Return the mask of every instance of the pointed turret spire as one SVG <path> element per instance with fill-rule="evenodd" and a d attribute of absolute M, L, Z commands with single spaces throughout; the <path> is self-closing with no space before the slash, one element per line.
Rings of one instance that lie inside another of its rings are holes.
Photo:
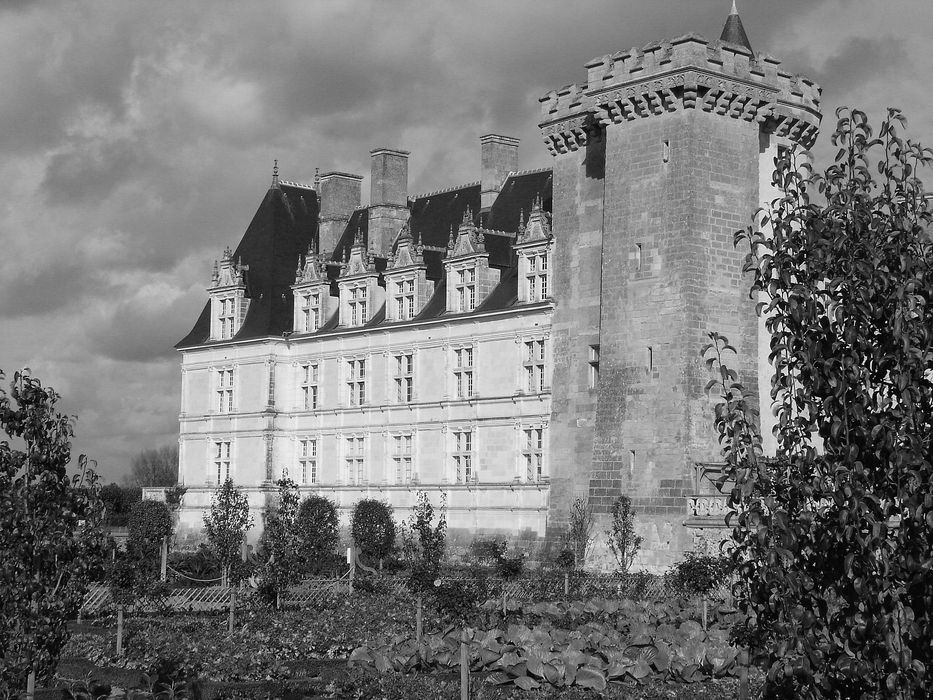
<path fill-rule="evenodd" d="M 747 49 L 751 52 L 752 48 L 738 13 L 735 0 L 733 0 L 731 12 L 725 23 L 720 39 L 721 41 L 741 46 Z"/>
<path fill-rule="evenodd" d="M 279 173 L 278 162 L 276 158 L 274 161 L 273 174 L 271 188 L 276 189 L 279 187 Z"/>

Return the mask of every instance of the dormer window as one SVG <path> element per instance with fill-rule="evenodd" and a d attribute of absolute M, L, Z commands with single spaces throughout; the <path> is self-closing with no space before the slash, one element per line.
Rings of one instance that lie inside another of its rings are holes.
<path fill-rule="evenodd" d="M 476 277 L 475 268 L 471 268 L 461 269 L 456 271 L 455 292 L 457 302 L 457 306 L 456 310 L 460 312 L 468 312 L 474 310 L 476 299 Z"/>
<path fill-rule="evenodd" d="M 296 272 L 295 283 L 292 287 L 294 298 L 293 330 L 299 333 L 312 333 L 320 330 L 334 310 L 335 302 L 330 295 L 330 284 L 326 274 L 326 265 L 322 263 L 319 255 L 309 250 Z"/>
<path fill-rule="evenodd" d="M 414 241 L 407 224 L 400 233 L 394 251 L 388 260 L 386 269 L 383 274 L 386 292 L 389 299 L 386 305 L 386 319 L 390 321 L 410 321 L 419 314 L 433 291 L 427 280 L 426 273 L 427 269 L 423 259 L 423 245 Z"/>
<path fill-rule="evenodd" d="M 526 257 L 527 263 L 527 270 L 525 275 L 525 279 L 527 290 L 527 300 L 532 303 L 542 301 L 548 298 L 549 292 L 549 274 L 548 253 L 546 250 L 536 254 L 530 254 Z"/>
<path fill-rule="evenodd" d="M 519 301 L 523 303 L 536 303 L 545 301 L 551 297 L 550 266 L 550 254 L 553 236 L 548 213 L 543 210 L 540 195 L 535 200 L 528 221 L 520 223 L 516 241 L 513 247 L 518 256 L 519 276 Z"/>
<path fill-rule="evenodd" d="M 219 264 L 215 261 L 211 284 L 208 290 L 211 300 L 211 326 L 210 339 L 215 340 L 229 340 L 235 337 L 245 317 L 249 301 L 245 296 L 246 289 L 245 282 L 248 266 L 234 260 L 232 252 L 227 247 Z"/>
<path fill-rule="evenodd" d="M 415 292 L 415 279 L 405 279 L 394 282 L 393 297 L 397 320 L 410 320 L 416 315 Z"/>
<path fill-rule="evenodd" d="M 321 295 L 319 291 L 314 293 L 305 293 L 300 295 L 300 315 L 301 321 L 300 330 L 303 332 L 313 332 L 318 330 L 321 326 L 321 319 L 322 315 L 321 306 Z"/>
<path fill-rule="evenodd" d="M 223 340 L 232 338 L 234 334 L 235 306 L 235 299 L 232 298 L 218 299 L 219 310 L 218 308 L 218 315 L 219 339 Z"/>
<path fill-rule="evenodd" d="M 367 319 L 367 290 L 366 286 L 359 286 L 351 289 L 348 303 L 350 316 L 348 325 L 355 326 L 360 326 L 366 323 Z"/>

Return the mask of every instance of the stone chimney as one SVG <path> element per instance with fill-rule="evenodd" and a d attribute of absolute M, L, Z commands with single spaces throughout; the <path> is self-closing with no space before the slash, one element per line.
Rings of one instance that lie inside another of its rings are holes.
<path fill-rule="evenodd" d="M 488 134 L 480 137 L 481 147 L 481 164 L 482 168 L 481 183 L 481 209 L 486 212 L 493 204 L 508 174 L 518 170 L 518 155 L 519 139 L 502 135 Z"/>
<path fill-rule="evenodd" d="M 319 252 L 322 258 L 327 259 L 333 252 L 354 210 L 360 206 L 362 176 L 339 172 L 329 172 L 320 176 L 319 183 L 320 212 L 319 225 Z"/>
<path fill-rule="evenodd" d="M 400 229 L 407 223 L 409 216 L 408 203 L 408 160 L 409 152 L 390 148 L 378 148 L 371 151 L 371 193 L 368 225 L 369 247 L 377 256 L 387 258 L 391 252 L 391 246 Z"/>

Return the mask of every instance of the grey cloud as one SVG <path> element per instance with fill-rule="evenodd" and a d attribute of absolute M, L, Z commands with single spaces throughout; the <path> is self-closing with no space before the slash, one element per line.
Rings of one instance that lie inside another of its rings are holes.
<path fill-rule="evenodd" d="M 48 161 L 42 186 L 50 200 L 56 204 L 79 204 L 83 199 L 96 203 L 107 197 L 114 187 L 128 176 L 140 170 L 141 155 L 133 143 L 126 138 L 113 142 L 93 141 L 82 143 L 66 152 L 57 154 Z"/>
<path fill-rule="evenodd" d="M 52 260 L 48 266 L 40 269 L 20 269 L 19 274 L 0 281 L 0 317 L 19 318 L 30 316 L 40 316 L 71 305 L 101 284 L 100 276 L 96 270 L 88 270 L 75 260 L 63 255 L 62 258 Z"/>
<path fill-rule="evenodd" d="M 138 299 L 122 301 L 114 307 L 108 315 L 86 329 L 90 349 L 101 356 L 122 362 L 147 362 L 175 357 L 173 345 L 187 333 L 204 303 L 204 299 L 184 296 L 169 304 L 147 303 Z"/>
<path fill-rule="evenodd" d="M 889 74 L 899 68 L 908 57 L 903 44 L 890 37 L 875 38 L 863 37 L 856 37 L 851 39 L 814 74 L 815 79 L 825 86 L 830 86 L 835 94 L 842 95 L 861 85 Z"/>

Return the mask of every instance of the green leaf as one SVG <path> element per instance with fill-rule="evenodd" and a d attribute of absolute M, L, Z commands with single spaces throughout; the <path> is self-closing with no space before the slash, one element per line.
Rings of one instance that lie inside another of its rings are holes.
<path fill-rule="evenodd" d="M 606 677 L 600 670 L 590 666 L 583 666 L 577 670 L 574 683 L 579 686 L 596 690 L 604 690 L 607 685 L 607 681 Z"/>

